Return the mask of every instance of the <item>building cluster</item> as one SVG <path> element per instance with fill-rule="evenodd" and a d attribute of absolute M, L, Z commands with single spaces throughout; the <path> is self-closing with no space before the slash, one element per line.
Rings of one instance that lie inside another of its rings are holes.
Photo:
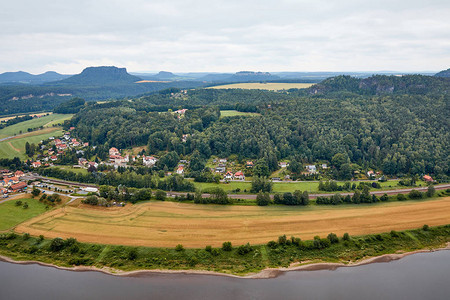
<path fill-rule="evenodd" d="M 71 138 L 70 132 L 66 132 L 61 138 L 49 137 L 50 143 L 41 146 L 41 150 L 46 151 L 43 155 L 39 155 L 35 161 L 31 163 L 31 167 L 36 168 L 43 166 L 50 166 L 53 162 L 57 161 L 60 156 L 66 151 L 73 149 L 77 149 L 77 154 L 81 153 L 84 154 L 83 148 L 89 147 L 89 142 L 82 142 L 75 138 Z"/>
<path fill-rule="evenodd" d="M 0 170 L 0 193 L 3 197 L 7 196 L 8 193 L 17 192 L 25 190 L 27 188 L 27 184 L 26 182 L 22 180 L 24 173 L 21 171 L 12 172 L 6 169 L 2 169 L 4 170 Z"/>

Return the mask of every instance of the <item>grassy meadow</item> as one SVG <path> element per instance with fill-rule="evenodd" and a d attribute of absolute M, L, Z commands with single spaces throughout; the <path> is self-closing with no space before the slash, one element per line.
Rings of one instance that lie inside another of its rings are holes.
<path fill-rule="evenodd" d="M 303 181 L 299 182 L 273 182 L 273 192 L 275 193 L 294 192 L 295 190 L 306 191 L 310 193 L 334 193 L 332 192 L 326 192 L 318 190 L 319 182 L 313 181 Z M 250 193 L 251 186 L 251 182 L 232 181 L 228 183 L 218 183 L 220 184 L 210 183 L 194 182 L 195 187 L 203 191 L 212 188 L 219 187 L 228 192 L 229 193 L 236 193 L 236 188 L 241 190 L 237 193 L 247 193 L 243 190 L 245 190 Z M 398 180 L 390 180 L 385 182 L 379 182 L 381 186 L 381 189 L 371 189 L 371 191 L 383 190 L 398 189 Z M 417 185 L 425 186 L 425 183 L 421 181 L 417 181 Z M 340 182 L 337 184 L 341 185 L 344 183 Z M 359 182 L 354 182 L 357 184 Z"/>
<path fill-rule="evenodd" d="M 230 84 L 208 87 L 211 89 L 257 89 L 277 91 L 280 90 L 286 90 L 294 88 L 297 89 L 302 89 L 307 88 L 313 85 L 312 83 L 277 83 L 272 82 L 268 83 L 242 83 Z"/>
<path fill-rule="evenodd" d="M 261 114 L 257 113 L 245 112 L 241 112 L 234 110 L 221 110 L 220 112 L 220 116 L 221 118 L 225 117 L 242 116 L 257 116 Z"/>
<path fill-rule="evenodd" d="M 37 199 L 26 198 L 22 199 L 13 199 L 0 204 L 0 231 L 4 231 L 8 230 L 17 225 L 27 220 L 37 216 L 41 214 L 46 211 L 46 205 L 40 202 Z M 28 202 L 29 207 L 26 209 L 21 206 L 16 206 L 16 201 L 21 200 L 23 203 Z"/>

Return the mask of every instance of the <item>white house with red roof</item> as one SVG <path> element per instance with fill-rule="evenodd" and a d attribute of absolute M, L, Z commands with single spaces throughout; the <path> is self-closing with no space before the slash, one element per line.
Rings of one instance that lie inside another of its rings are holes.
<path fill-rule="evenodd" d="M 110 157 L 112 155 L 119 156 L 120 154 L 119 150 L 117 148 L 113 147 L 109 149 L 109 153 Z"/>
<path fill-rule="evenodd" d="M 228 180 L 232 180 L 233 178 L 233 173 L 229 171 L 225 174 L 225 179 Z"/>
<path fill-rule="evenodd" d="M 24 172 L 23 172 L 19 170 L 15 172 L 14 175 L 15 177 L 19 178 L 23 176 L 24 176 Z"/>
<path fill-rule="evenodd" d="M 183 175 L 184 173 L 184 167 L 182 166 L 178 166 L 176 173 L 180 175 Z"/>
<path fill-rule="evenodd" d="M 234 174 L 234 179 L 237 180 L 245 180 L 245 174 L 244 176 L 243 172 L 239 171 Z"/>
<path fill-rule="evenodd" d="M 33 168 L 37 168 L 41 166 L 42 165 L 41 162 L 33 162 L 32 165 Z"/>
<path fill-rule="evenodd" d="M 155 165 L 157 161 L 158 160 L 154 157 L 152 156 L 147 156 L 143 155 L 143 165 L 146 166 L 150 167 Z"/>

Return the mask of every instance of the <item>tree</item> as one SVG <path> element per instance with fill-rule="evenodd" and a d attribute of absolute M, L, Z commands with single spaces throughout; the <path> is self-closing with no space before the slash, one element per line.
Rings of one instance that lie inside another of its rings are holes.
<path fill-rule="evenodd" d="M 435 189 L 433 185 L 429 185 L 427 191 L 427 197 L 432 197 L 435 193 Z"/>
<path fill-rule="evenodd" d="M 31 193 L 33 197 L 35 197 L 39 196 L 39 195 L 41 191 L 37 188 L 36 188 L 34 185 Z"/>
<path fill-rule="evenodd" d="M 225 251 L 230 251 L 232 250 L 232 246 L 231 242 L 224 242 L 222 246 L 222 250 Z"/>
<path fill-rule="evenodd" d="M 28 209 L 29 207 L 28 203 L 26 201 L 23 206 L 24 209 Z"/>
<path fill-rule="evenodd" d="M 343 238 L 344 241 L 349 241 L 350 239 L 350 235 L 348 233 L 344 233 Z"/>
<path fill-rule="evenodd" d="M 256 198 L 256 202 L 258 206 L 265 206 L 269 205 L 270 201 L 270 195 L 267 193 L 265 193 L 259 192 Z"/>
<path fill-rule="evenodd" d="M 255 193 L 262 192 L 270 192 L 272 191 L 273 183 L 266 177 L 254 176 L 256 177 L 253 177 L 251 185 L 251 192 Z"/>
<path fill-rule="evenodd" d="M 270 172 L 268 164 L 266 160 L 264 159 L 259 159 L 253 168 L 253 173 L 255 176 L 262 177 L 268 177 L 270 174 Z"/>
<path fill-rule="evenodd" d="M 327 239 L 332 243 L 330 244 L 337 243 L 339 242 L 339 240 L 336 234 L 334 233 L 330 233 L 327 237 Z"/>
<path fill-rule="evenodd" d="M 65 246 L 65 243 L 63 239 L 61 238 L 54 238 L 51 242 L 50 246 L 50 250 L 55 252 L 58 251 L 62 250 Z"/>
<path fill-rule="evenodd" d="M 167 195 L 166 192 L 165 192 L 161 190 L 157 190 L 155 193 L 155 199 L 158 200 L 163 201 L 165 200 Z"/>
<path fill-rule="evenodd" d="M 182 244 L 178 244 L 175 248 L 175 250 L 179 252 L 184 250 L 184 248 Z"/>
<path fill-rule="evenodd" d="M 340 170 L 342 165 L 347 163 L 349 160 L 347 155 L 342 153 L 338 153 L 333 156 L 331 161 L 334 166 L 339 170 Z"/>

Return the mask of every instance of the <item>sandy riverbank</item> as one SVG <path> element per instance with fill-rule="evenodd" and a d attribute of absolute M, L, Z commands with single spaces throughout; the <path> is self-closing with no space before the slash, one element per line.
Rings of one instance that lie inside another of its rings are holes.
<path fill-rule="evenodd" d="M 413 254 L 433 252 L 437 251 L 450 250 L 450 241 L 445 247 L 433 249 L 426 249 L 403 253 L 389 254 L 367 258 L 359 261 L 346 263 L 310 263 L 306 262 L 300 265 L 297 264 L 287 268 L 268 268 L 256 273 L 254 273 L 242 276 L 217 272 L 202 270 L 163 270 L 159 269 L 149 270 L 124 271 L 105 267 L 101 268 L 85 266 L 65 267 L 58 266 L 51 264 L 38 261 L 16 261 L 8 257 L 2 256 L 0 254 L 0 261 L 11 263 L 26 265 L 33 264 L 37 264 L 42 266 L 51 267 L 62 270 L 81 272 L 86 272 L 91 271 L 100 272 L 108 275 L 128 277 L 143 277 L 155 274 L 164 274 L 209 275 L 248 279 L 264 279 L 275 278 L 286 272 L 299 271 L 335 270 L 342 267 L 355 267 L 375 263 L 384 263 L 394 261 Z"/>

